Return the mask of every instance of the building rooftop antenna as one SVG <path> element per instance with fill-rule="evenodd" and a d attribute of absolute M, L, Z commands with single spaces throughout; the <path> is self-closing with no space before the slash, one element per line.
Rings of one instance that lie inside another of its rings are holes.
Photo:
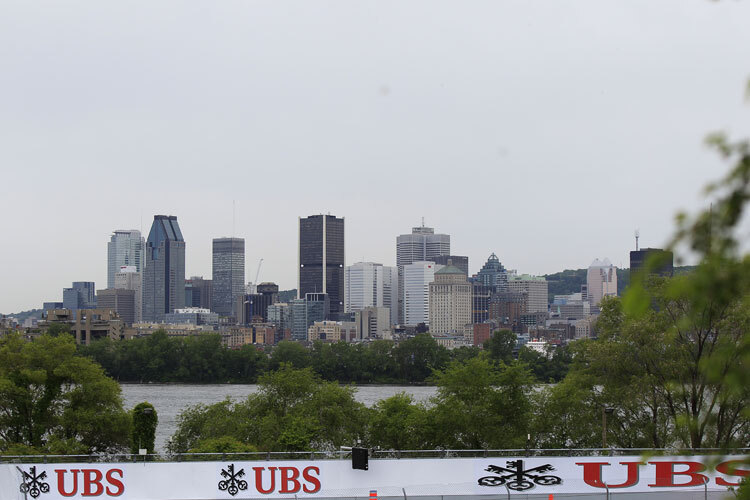
<path fill-rule="evenodd" d="M 640 234 L 639 229 L 636 229 L 634 234 L 636 243 L 635 250 L 638 251 L 639 249 L 639 238 Z"/>

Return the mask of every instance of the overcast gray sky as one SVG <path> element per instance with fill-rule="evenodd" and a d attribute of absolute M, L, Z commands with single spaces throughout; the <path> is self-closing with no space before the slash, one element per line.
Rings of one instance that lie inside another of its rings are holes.
<path fill-rule="evenodd" d="M 290 289 L 296 285 L 297 216 L 328 212 L 346 218 L 347 263 L 364 259 L 395 265 L 395 237 L 424 220 L 438 231 L 450 233 L 453 253 L 468 255 L 474 273 L 493 250 L 507 267 L 538 274 L 588 266 L 597 256 L 627 267 L 635 228 L 640 228 L 642 246 L 659 246 L 670 237 L 675 211 L 702 207 L 701 186 L 725 173 L 726 165 L 702 145 L 706 133 L 721 129 L 737 137 L 750 136 L 749 110 L 743 95 L 750 72 L 750 2 L 691 0 L 402 1 L 94 1 L 38 2 L 1 0 L 0 5 L 0 159 L 1 179 L 0 312 L 11 313 L 57 299 L 72 281 L 92 281 L 106 287 L 106 244 L 113 229 L 142 228 L 147 235 L 154 214 L 176 214 L 187 243 L 187 275 L 211 276 L 211 238 L 232 235 L 232 203 L 236 201 L 235 235 L 246 238 L 247 280 L 253 279 L 258 259 L 265 258 L 260 278 Z"/>

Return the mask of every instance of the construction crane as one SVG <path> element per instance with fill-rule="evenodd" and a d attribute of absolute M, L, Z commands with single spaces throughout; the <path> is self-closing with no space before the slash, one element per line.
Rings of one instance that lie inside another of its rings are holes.
<path fill-rule="evenodd" d="M 256 284 L 257 287 L 259 275 L 262 263 L 264 259 L 262 258 L 260 258 L 257 269 L 254 283 Z"/>
<path fill-rule="evenodd" d="M 259 275 L 262 263 L 264 259 L 262 257 L 259 261 L 254 281 L 249 283 L 247 288 L 248 288 L 247 292 L 251 294 L 253 294 L 257 293 L 257 290 Z"/>

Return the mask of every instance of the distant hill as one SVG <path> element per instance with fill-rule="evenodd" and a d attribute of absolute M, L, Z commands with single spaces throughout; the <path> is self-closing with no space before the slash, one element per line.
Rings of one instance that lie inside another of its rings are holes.
<path fill-rule="evenodd" d="M 586 283 L 587 269 L 581 269 L 565 270 L 561 272 L 545 275 L 548 282 L 549 301 L 552 302 L 554 295 L 565 295 L 581 292 L 581 285 Z M 618 295 L 622 295 L 630 283 L 630 275 L 629 268 L 622 269 L 617 268 Z M 696 266 L 678 266 L 674 268 L 674 274 L 683 274 L 693 270 Z"/>
<path fill-rule="evenodd" d="M 5 316 L 12 317 L 16 318 L 19 324 L 22 324 L 27 318 L 34 317 L 41 319 L 42 314 L 43 310 L 41 309 L 34 309 L 30 310 L 17 313 L 7 314 L 2 314 Z"/>

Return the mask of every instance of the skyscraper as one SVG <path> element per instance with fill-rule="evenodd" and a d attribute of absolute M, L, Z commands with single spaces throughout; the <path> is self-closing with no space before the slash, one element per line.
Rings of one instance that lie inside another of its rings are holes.
<path fill-rule="evenodd" d="M 345 260 L 344 237 L 344 218 L 340 218 L 330 215 L 314 215 L 304 218 L 299 218 L 299 239 L 298 298 L 303 298 L 309 293 L 327 293 L 330 303 L 330 314 L 332 319 L 338 319 L 339 314 L 344 313 L 344 268 Z"/>
<path fill-rule="evenodd" d="M 144 263 L 144 240 L 139 230 L 116 230 L 108 243 L 107 288 L 115 288 L 115 274 L 120 271 L 121 266 L 134 266 L 137 272 L 142 272 Z"/>
<path fill-rule="evenodd" d="M 631 284 L 639 271 L 645 268 L 648 263 L 651 267 L 649 273 L 662 276 L 673 276 L 673 252 L 657 248 L 642 248 L 642 249 L 630 252 L 630 269 L 629 269 Z"/>
<path fill-rule="evenodd" d="M 234 316 L 236 298 L 245 293 L 245 241 L 241 238 L 215 238 L 213 242 L 213 263 L 212 284 L 213 290 L 212 301 L 213 311 L 222 316 Z"/>
<path fill-rule="evenodd" d="M 185 242 L 175 216 L 155 215 L 154 220 L 146 243 L 144 269 L 142 283 L 142 294 L 143 302 L 142 311 L 143 321 L 160 322 L 164 320 L 164 315 L 184 306 L 185 298 Z"/>
<path fill-rule="evenodd" d="M 603 262 L 596 259 L 587 270 L 587 283 L 588 297 L 589 301 L 592 306 L 597 306 L 605 296 L 617 296 L 617 278 L 616 269 L 606 257 Z"/>
<path fill-rule="evenodd" d="M 398 287 L 399 291 L 404 290 L 404 266 L 420 261 L 430 261 L 434 262 L 434 258 L 443 255 L 450 255 L 450 236 L 446 234 L 435 234 L 433 228 L 423 226 L 417 227 L 412 227 L 412 234 L 404 234 L 397 237 L 397 249 Z M 402 324 L 405 320 L 403 303 L 401 298 L 398 308 L 398 322 Z M 403 293 L 399 293 L 399 297 L 403 297 Z"/>
<path fill-rule="evenodd" d="M 429 325 L 429 291 L 430 283 L 434 281 L 434 275 L 436 270 L 440 267 L 431 261 L 418 261 L 404 266 L 404 281 L 403 296 L 404 318 L 403 324 L 409 326 L 417 326 L 420 322 Z"/>
<path fill-rule="evenodd" d="M 495 291 L 507 288 L 508 274 L 506 270 L 499 260 L 496 254 L 493 252 L 489 257 L 487 261 L 480 270 L 473 278 L 475 282 L 478 282 L 485 286 L 490 287 Z"/>
<path fill-rule="evenodd" d="M 381 264 L 369 262 L 359 262 L 346 267 L 345 280 L 345 312 L 354 312 L 369 307 L 383 307 L 390 310 L 390 320 L 393 324 L 396 320 L 398 297 L 398 286 L 397 271 L 395 267 L 384 266 Z"/>

